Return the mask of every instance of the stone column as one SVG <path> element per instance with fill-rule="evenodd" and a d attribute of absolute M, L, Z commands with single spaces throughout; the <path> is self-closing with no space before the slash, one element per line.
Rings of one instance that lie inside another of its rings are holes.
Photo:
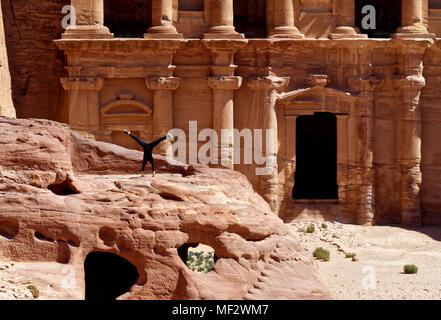
<path fill-rule="evenodd" d="M 71 5 L 75 10 L 75 15 L 71 10 L 71 24 L 73 19 L 75 22 L 75 26 L 71 26 L 66 29 L 65 33 L 62 34 L 62 39 L 112 39 L 114 35 L 110 33 L 108 28 L 104 26 L 104 0 L 71 0 Z"/>
<path fill-rule="evenodd" d="M 273 28 L 270 32 L 269 37 L 272 38 L 305 38 L 303 36 L 295 25 L 293 0 L 273 0 L 274 6 L 272 9 L 269 5 L 267 10 L 273 10 Z"/>
<path fill-rule="evenodd" d="M 422 0 L 402 0 L 402 26 L 398 28 L 397 32 L 395 35 L 396 38 L 433 38 L 436 36 L 432 33 L 429 33 L 424 23 L 423 14 L 424 10 L 423 5 L 429 6 L 427 2 Z"/>
<path fill-rule="evenodd" d="M 402 107 L 400 127 L 401 144 L 400 142 L 401 152 L 399 164 L 402 177 L 401 182 L 401 223 L 405 225 L 421 225 L 421 186 L 422 182 L 421 161 L 422 154 L 421 149 L 422 128 L 421 117 L 421 109 L 419 105 L 420 94 L 422 89 L 425 85 L 425 79 L 420 75 L 413 75 L 395 78 L 394 83 L 397 90 L 400 90 L 402 99 Z"/>
<path fill-rule="evenodd" d="M 99 98 L 99 94 L 104 85 L 104 79 L 98 78 L 61 78 L 61 83 L 64 89 L 68 91 L 69 111 L 68 123 L 71 128 L 78 131 L 87 132 L 95 136 L 99 136 L 100 126 L 100 118 L 99 111 L 100 105 Z"/>
<path fill-rule="evenodd" d="M 211 22 L 211 26 L 208 32 L 204 36 L 204 38 L 209 39 L 242 39 L 245 37 L 235 31 L 234 22 L 234 13 L 233 0 L 210 0 L 211 7 L 210 8 L 211 15 L 210 20 Z"/>
<path fill-rule="evenodd" d="M 263 140 L 263 153 L 267 160 L 267 167 L 261 172 L 260 181 L 260 193 L 264 199 L 268 202 L 271 208 L 274 212 L 278 212 L 280 204 L 278 200 L 279 192 L 278 169 L 277 159 L 278 151 L 278 126 L 276 108 L 276 104 L 279 93 L 284 91 L 288 85 L 290 80 L 289 78 L 281 78 L 272 76 L 257 78 L 248 80 L 248 87 L 256 92 L 263 103 L 262 127 L 264 137 L 268 134 L 267 130 L 273 131 L 273 139 L 267 143 L 265 138 Z"/>
<path fill-rule="evenodd" d="M 183 35 L 178 33 L 176 29 L 173 25 L 173 0 L 152 0 L 152 27 L 148 29 L 146 34 L 144 36 L 145 38 L 162 39 L 182 39 Z"/>
<path fill-rule="evenodd" d="M 179 85 L 179 79 L 172 77 L 160 77 L 156 78 L 150 78 L 146 79 L 147 88 L 153 91 L 153 141 L 167 135 L 169 130 L 173 129 L 173 100 L 172 91 L 177 89 Z M 170 142 L 164 140 L 154 151 L 159 154 L 166 155 L 167 148 L 170 146 Z"/>
<path fill-rule="evenodd" d="M 359 111 L 357 115 L 358 121 L 358 130 L 360 133 L 358 156 L 359 170 L 358 201 L 356 222 L 360 225 L 373 225 L 375 216 L 374 193 L 375 179 L 374 162 L 375 136 L 374 118 L 375 104 L 375 93 L 377 88 L 381 86 L 383 80 L 373 77 L 368 76 L 366 77 L 358 77 L 350 79 L 348 84 L 352 91 L 359 92 Z"/>
<path fill-rule="evenodd" d="M 234 138 L 233 134 L 234 126 L 234 90 L 239 89 L 242 83 L 242 78 L 235 76 L 223 76 L 219 77 L 212 77 L 208 79 L 208 84 L 213 90 L 213 128 L 217 133 L 220 144 L 218 151 L 218 162 L 222 167 L 233 170 L 234 169 L 233 154 L 234 145 L 233 144 Z M 222 139 L 222 131 L 228 134 L 228 140 Z"/>
<path fill-rule="evenodd" d="M 334 0 L 333 3 L 334 7 L 333 9 L 334 13 L 337 17 L 338 21 L 338 25 L 331 34 L 329 38 L 333 39 L 358 38 L 367 38 L 367 35 L 361 34 L 360 33 L 359 29 L 355 27 L 355 0 Z"/>

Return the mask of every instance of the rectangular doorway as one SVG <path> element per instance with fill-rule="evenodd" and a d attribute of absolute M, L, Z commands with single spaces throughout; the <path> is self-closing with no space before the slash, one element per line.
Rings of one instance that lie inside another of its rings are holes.
<path fill-rule="evenodd" d="M 337 119 L 335 115 L 331 113 L 316 113 L 313 115 L 303 116 L 299 116 L 296 121 L 296 161 L 295 184 L 293 190 L 293 200 L 338 200 L 337 171 Z"/>

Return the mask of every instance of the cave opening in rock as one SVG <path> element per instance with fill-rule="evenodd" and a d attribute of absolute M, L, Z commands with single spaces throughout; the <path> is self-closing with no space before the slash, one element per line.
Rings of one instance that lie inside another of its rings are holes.
<path fill-rule="evenodd" d="M 356 11 L 355 14 L 356 25 L 363 34 L 367 34 L 369 38 L 389 38 L 392 34 L 396 33 L 398 28 L 400 27 L 402 23 L 401 19 L 402 15 L 402 0 L 390 0 L 386 1 L 382 0 L 355 0 Z M 375 10 L 375 28 L 370 28 L 366 29 L 363 20 L 366 15 L 372 12 L 369 9 L 366 14 L 362 12 L 364 7 L 369 8 L 365 6 L 372 6 Z"/>
<path fill-rule="evenodd" d="M 56 184 L 49 185 L 47 188 L 56 195 L 65 196 L 77 194 L 79 193 L 76 189 L 68 179 L 65 179 L 63 182 Z"/>
<path fill-rule="evenodd" d="M 297 200 L 321 200 L 330 199 L 334 200 L 338 199 L 337 170 L 337 124 L 336 115 L 329 113 L 316 113 L 311 116 L 299 116 L 296 121 L 296 161 L 295 184 L 293 190 L 293 198 Z"/>
<path fill-rule="evenodd" d="M 106 252 L 91 252 L 86 258 L 84 263 L 85 279 L 85 300 L 114 300 L 129 291 L 131 287 L 135 284 L 139 276 L 137 269 L 133 264 L 118 255 Z"/>
<path fill-rule="evenodd" d="M 196 272 L 205 273 L 212 271 L 214 265 L 218 259 L 213 248 L 209 246 L 203 244 L 195 243 L 187 243 L 178 248 L 178 254 L 181 259 L 186 265 L 189 269 Z"/>
<path fill-rule="evenodd" d="M 109 29 L 111 33 L 114 33 L 115 38 L 143 38 L 143 36 L 146 32 L 148 28 L 152 26 L 151 0 L 104 0 L 104 16 L 105 18 L 104 23 Z"/>

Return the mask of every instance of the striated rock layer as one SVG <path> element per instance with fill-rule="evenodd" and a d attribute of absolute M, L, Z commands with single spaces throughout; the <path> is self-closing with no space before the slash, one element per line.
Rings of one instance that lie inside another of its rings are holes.
<path fill-rule="evenodd" d="M 138 175 L 142 156 L 140 152 L 105 143 L 87 140 L 63 125 L 45 120 L 18 120 L 0 117 L 0 255 L 9 260 L 50 262 L 72 268 L 70 286 L 83 298 L 86 287 L 84 276 L 84 262 L 89 253 L 98 251 L 113 253 L 131 262 L 136 268 L 139 276 L 134 285 L 119 299 L 328 299 L 331 295 L 319 276 L 316 264 L 282 222 L 270 209 L 267 203 L 254 190 L 244 175 L 233 171 L 177 163 L 169 164 L 162 156 L 156 156 L 159 175 L 155 178 Z M 184 244 L 204 243 L 214 248 L 217 259 L 213 271 L 204 274 L 189 271 L 177 252 Z M 66 274 L 59 274 L 59 288 L 66 288 Z"/>

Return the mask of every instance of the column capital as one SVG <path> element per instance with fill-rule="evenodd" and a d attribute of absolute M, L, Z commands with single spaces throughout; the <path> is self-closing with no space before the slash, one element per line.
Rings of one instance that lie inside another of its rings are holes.
<path fill-rule="evenodd" d="M 218 77 L 209 77 L 208 80 L 208 85 L 214 90 L 236 90 L 240 88 L 242 84 L 242 78 L 237 76 L 222 76 Z"/>
<path fill-rule="evenodd" d="M 353 76 L 355 77 L 350 77 L 348 80 L 348 86 L 351 91 L 362 93 L 372 93 L 383 85 L 384 81 L 385 80 L 381 77 L 371 76 Z"/>
<path fill-rule="evenodd" d="M 100 91 L 103 88 L 105 80 L 102 78 L 60 78 L 60 82 L 65 90 L 69 91 L 78 90 Z"/>
<path fill-rule="evenodd" d="M 394 77 L 393 81 L 395 89 L 406 90 L 412 89 L 416 90 L 420 90 L 425 87 L 426 84 L 425 79 L 423 76 L 415 75 L 411 75 L 407 76 L 403 75 L 399 75 L 399 76 Z"/>
<path fill-rule="evenodd" d="M 156 77 L 154 78 L 147 78 L 146 80 L 146 84 L 149 90 L 175 90 L 179 87 L 180 79 L 175 77 Z"/>
<path fill-rule="evenodd" d="M 287 87 L 290 81 L 290 77 L 280 77 L 271 76 L 267 77 L 262 77 L 252 78 L 248 79 L 247 84 L 248 87 L 253 90 L 277 90 L 279 93 L 284 91 Z"/>

